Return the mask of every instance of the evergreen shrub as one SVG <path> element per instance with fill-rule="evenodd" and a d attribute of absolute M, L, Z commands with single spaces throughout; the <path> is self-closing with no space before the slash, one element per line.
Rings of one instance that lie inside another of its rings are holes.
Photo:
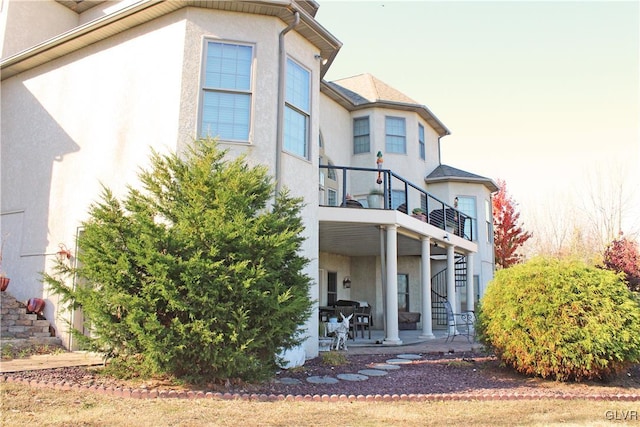
<path fill-rule="evenodd" d="M 100 201 L 92 205 L 79 240 L 78 267 L 73 269 L 59 262 L 53 274 L 44 274 L 44 280 L 72 306 L 81 308 L 88 321 L 91 337 L 75 332 L 92 349 L 103 352 L 126 365 L 139 360 L 140 370 L 166 374 L 197 382 L 231 379 L 256 380 L 267 378 L 276 371 L 279 351 L 298 345 L 302 341 L 301 328 L 310 314 L 309 286 L 312 280 L 302 271 L 309 261 L 300 255 L 303 242 L 302 199 L 290 197 L 286 191 L 274 195 L 275 187 L 264 166 L 249 167 L 242 157 L 229 161 L 213 140 L 197 140 L 183 155 L 152 153 L 150 169 L 140 172 L 141 190 L 131 188 L 122 202 L 106 187 Z M 75 287 L 68 286 L 73 276 L 77 278 Z"/>
<path fill-rule="evenodd" d="M 540 258 L 498 271 L 482 299 L 478 317 L 477 329 L 481 341 L 495 352 L 498 357 L 507 365 L 522 373 L 565 381 L 601 378 L 618 373 L 633 363 L 640 363 L 640 308 L 631 295 L 621 275 L 584 264 L 580 262 Z"/>

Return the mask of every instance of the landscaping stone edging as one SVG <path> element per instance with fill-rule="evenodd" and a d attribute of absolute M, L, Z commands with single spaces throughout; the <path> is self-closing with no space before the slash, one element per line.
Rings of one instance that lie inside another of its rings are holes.
<path fill-rule="evenodd" d="M 205 399 L 255 401 L 306 401 L 329 402 L 345 402 L 370 401 L 381 402 L 408 401 L 414 402 L 437 401 L 481 401 L 504 400 L 579 400 L 602 401 L 640 401 L 640 393 L 618 394 L 602 394 L 586 395 L 569 393 L 556 395 L 549 395 L 542 393 L 475 392 L 467 393 L 433 394 L 404 394 L 348 395 L 342 394 L 302 395 L 231 393 L 192 391 L 158 390 L 150 390 L 93 386 L 82 386 L 65 382 L 57 383 L 18 379 L 8 376 L 0 376 L 0 383 L 13 383 L 30 386 L 36 388 L 45 388 L 65 391 L 94 392 L 102 395 L 138 399 L 162 399 L 166 398 L 187 399 Z"/>

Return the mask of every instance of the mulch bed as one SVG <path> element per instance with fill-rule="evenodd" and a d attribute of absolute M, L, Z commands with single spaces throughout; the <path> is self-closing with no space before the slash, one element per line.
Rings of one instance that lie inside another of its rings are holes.
<path fill-rule="evenodd" d="M 384 376 L 371 376 L 363 381 L 340 381 L 334 384 L 315 384 L 307 382 L 307 378 L 314 376 L 328 376 L 335 377 L 339 374 L 354 374 L 363 369 L 369 369 L 373 363 L 382 363 L 396 356 L 387 354 L 369 355 L 347 355 L 347 363 L 337 366 L 324 365 L 321 357 L 309 360 L 302 367 L 279 371 L 271 381 L 259 384 L 251 384 L 240 382 L 228 382 L 224 384 L 209 384 L 204 387 L 185 387 L 158 380 L 132 382 L 101 376 L 96 368 L 75 367 L 13 373 L 8 375 L 11 381 L 25 381 L 55 384 L 64 383 L 82 388 L 106 387 L 137 390 L 188 390 L 219 393 L 297 396 L 314 395 L 344 395 L 348 396 L 405 395 L 456 396 L 463 399 L 492 398 L 580 398 L 640 400 L 640 365 L 634 365 L 625 372 L 607 380 L 576 383 L 564 383 L 536 378 L 525 377 L 501 366 L 494 356 L 479 354 L 423 354 L 421 359 L 402 364 L 399 370 L 391 370 Z M 299 379 L 299 384 L 289 384 L 289 379 Z"/>

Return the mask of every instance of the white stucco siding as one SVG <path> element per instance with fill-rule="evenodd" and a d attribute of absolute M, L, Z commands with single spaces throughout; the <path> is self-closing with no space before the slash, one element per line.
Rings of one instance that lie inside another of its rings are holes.
<path fill-rule="evenodd" d="M 98 199 L 101 183 L 113 189 L 119 197 L 123 195 L 127 184 L 136 185 L 139 167 L 147 165 L 151 146 L 160 151 L 176 148 L 181 83 L 184 24 L 177 13 L 143 25 L 6 80 L 2 81 L 2 214 L 15 210 L 23 211 L 23 226 L 11 231 L 13 237 L 9 244 L 20 244 L 19 266 L 13 266 L 12 293 L 20 300 L 42 296 L 49 301 L 44 313 L 59 331 L 66 329 L 54 312 L 57 301 L 43 289 L 38 274 L 50 268 L 50 261 L 61 242 L 74 251 L 77 228 L 86 217 L 88 205 Z"/>
<path fill-rule="evenodd" d="M 320 121 L 320 131 L 323 133 L 325 154 L 337 165 L 343 166 L 352 164 L 351 159 L 353 151 L 353 118 L 365 115 L 360 112 L 350 113 L 337 103 L 324 94 L 320 94 L 320 108 L 321 112 Z"/>
<path fill-rule="evenodd" d="M 475 241 L 478 246 L 478 251 L 474 257 L 474 275 L 479 276 L 480 292 L 481 297 L 487 284 L 493 277 L 493 262 L 494 256 L 493 237 L 487 235 L 485 208 L 485 200 L 490 200 L 490 192 L 484 185 L 452 181 L 450 182 L 429 184 L 428 191 L 445 202 L 453 206 L 455 197 L 460 196 L 475 197 L 476 205 L 476 221 L 474 225 L 474 232 L 477 237 Z"/>
<path fill-rule="evenodd" d="M 2 38 L 0 45 L 2 49 L 0 57 L 6 58 L 19 52 L 76 27 L 79 20 L 77 14 L 53 0 L 26 1 L 22 0 L 2 0 L 0 10 L 0 34 Z"/>

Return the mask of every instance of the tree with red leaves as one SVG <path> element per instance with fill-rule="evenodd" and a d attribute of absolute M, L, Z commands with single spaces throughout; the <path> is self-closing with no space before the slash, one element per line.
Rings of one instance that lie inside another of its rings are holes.
<path fill-rule="evenodd" d="M 498 180 L 499 192 L 492 198 L 494 229 L 494 241 L 495 259 L 496 265 L 500 268 L 506 268 L 521 261 L 522 257 L 516 253 L 519 247 L 523 245 L 528 239 L 532 237 L 531 233 L 524 231 L 522 227 L 518 224 L 520 213 L 516 211 L 516 204 L 507 192 L 505 180 Z"/>
<path fill-rule="evenodd" d="M 640 255 L 638 252 L 638 246 L 636 242 L 625 237 L 620 232 L 620 236 L 612 241 L 607 247 L 604 253 L 604 262 L 605 268 L 619 273 L 624 272 L 627 284 L 630 290 L 640 292 Z"/>

